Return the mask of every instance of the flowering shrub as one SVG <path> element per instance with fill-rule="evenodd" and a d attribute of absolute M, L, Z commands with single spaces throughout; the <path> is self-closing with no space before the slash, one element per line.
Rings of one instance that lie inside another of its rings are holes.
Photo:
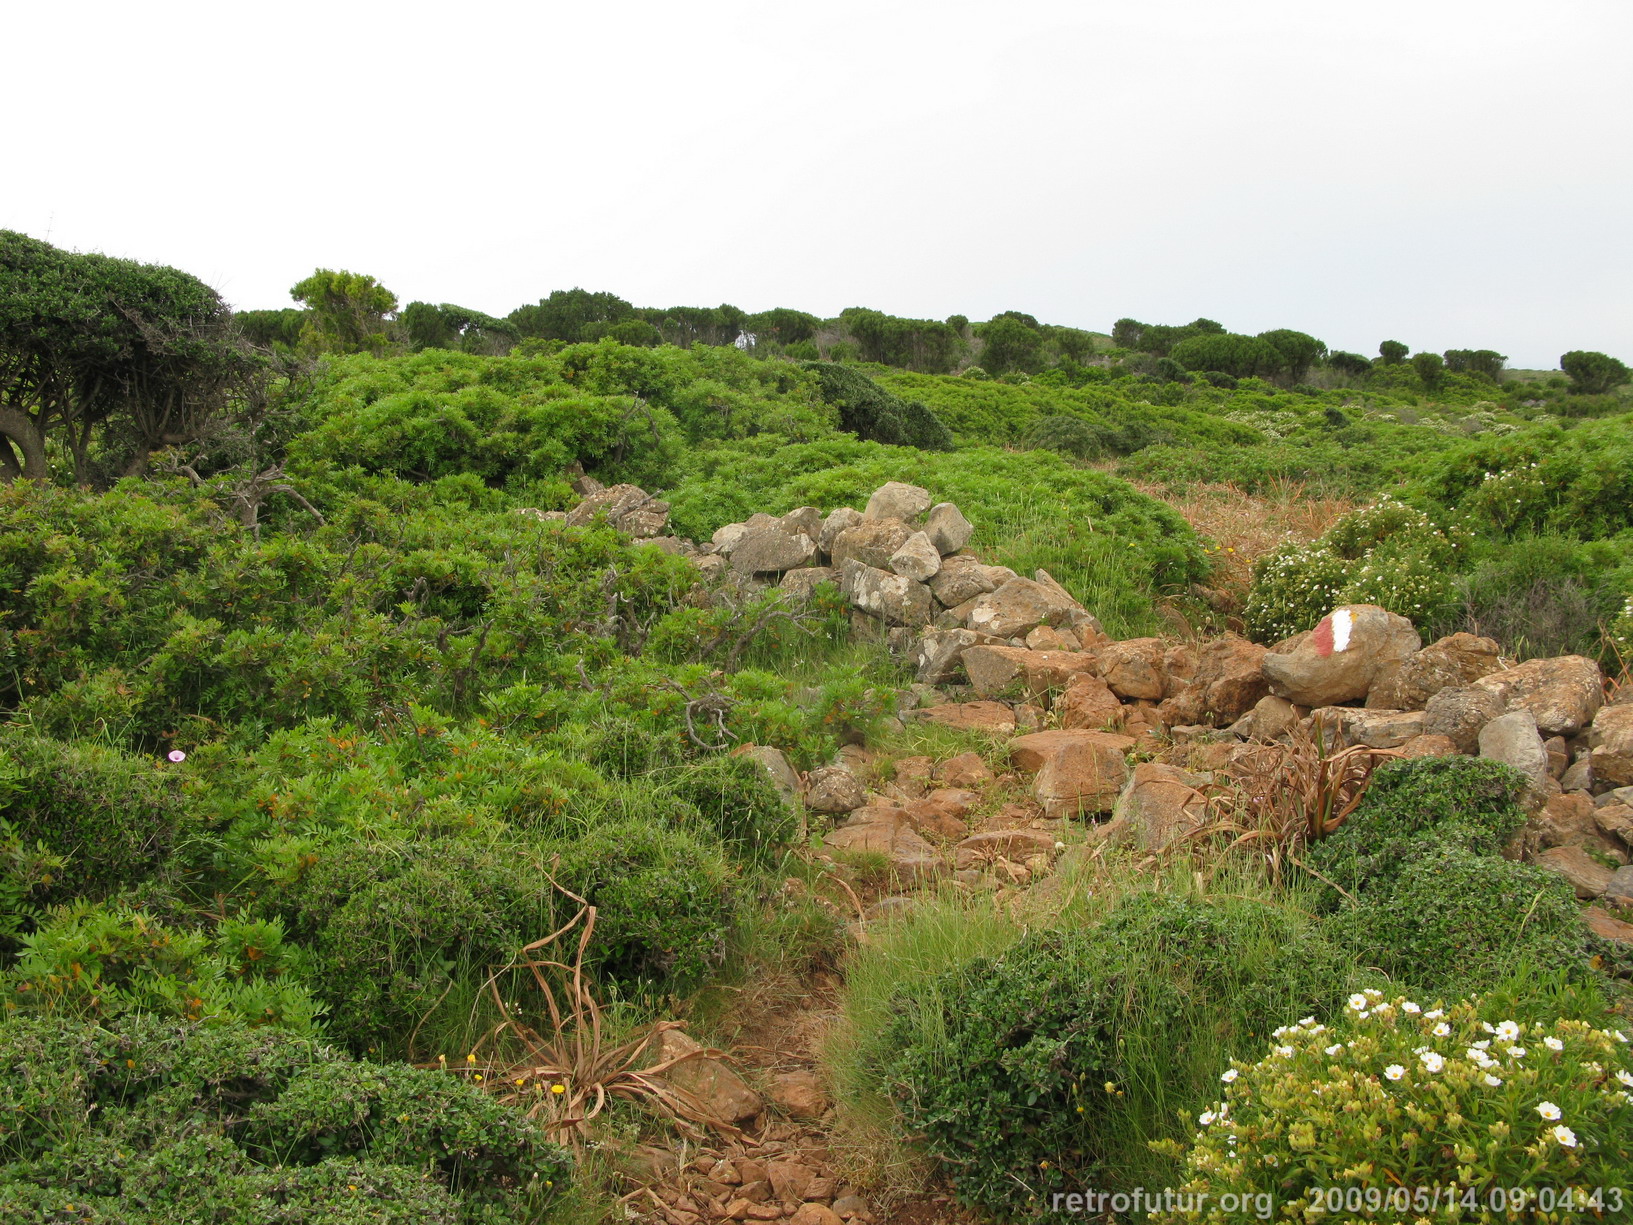
<path fill-rule="evenodd" d="M 1376 604 L 1419 623 L 1435 618 L 1453 596 L 1446 566 L 1462 543 L 1441 531 L 1420 511 L 1386 496 L 1373 505 L 1345 516 L 1309 545 L 1288 544 L 1268 554 L 1256 565 L 1245 614 L 1254 636 L 1263 641 L 1278 641 L 1310 628 L 1335 606 L 1354 603 Z"/>
<path fill-rule="evenodd" d="M 1546 1187 L 1550 1205 L 1568 1188 L 1624 1188 L 1633 1158 L 1633 1062 L 1626 1033 L 1571 1020 L 1520 1025 L 1473 1001 L 1432 1008 L 1372 990 L 1352 995 L 1342 1017 L 1327 1027 L 1310 1018 L 1275 1032 L 1271 1050 L 1255 1064 L 1235 1063 L 1222 1073 L 1223 1099 L 1199 1114 L 1200 1129 L 1188 1151 L 1172 1141 L 1154 1147 L 1186 1158 L 1186 1194 L 1206 1195 L 1215 1207 L 1155 1214 L 1155 1221 L 1224 1220 L 1216 1205 L 1227 1194 L 1271 1196 L 1283 1220 L 1348 1219 L 1356 1214 L 1330 1208 L 1329 1191 L 1376 1191 L 1379 1217 L 1412 1216 L 1451 1220 L 1501 1219 L 1513 1193 L 1537 1195 Z M 1433 1208 L 1409 1199 L 1421 1187 L 1443 1197 Z M 1448 1190 L 1463 1211 L 1444 1212 Z M 1531 1219 L 1558 1220 L 1575 1213 L 1544 1213 Z"/>
<path fill-rule="evenodd" d="M 1633 595 L 1629 595 L 1626 599 L 1621 611 L 1609 628 L 1608 640 L 1624 662 L 1633 666 Z"/>

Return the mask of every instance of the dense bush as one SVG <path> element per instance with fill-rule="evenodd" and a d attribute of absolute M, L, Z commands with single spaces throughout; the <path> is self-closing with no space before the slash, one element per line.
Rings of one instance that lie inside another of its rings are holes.
<path fill-rule="evenodd" d="M 1222 1073 L 1223 1098 L 1198 1114 L 1196 1137 L 1185 1152 L 1187 1180 L 1179 1190 L 1189 1204 L 1153 1217 L 1166 1222 L 1217 1220 L 1222 1198 L 1242 1206 L 1241 1218 L 1425 1219 L 1451 1213 L 1454 1219 L 1588 1219 L 1624 1211 L 1625 1173 L 1633 1161 L 1633 1068 L 1626 1032 L 1569 1019 L 1524 1025 L 1475 1000 L 1444 1009 L 1370 990 L 1352 996 L 1343 1016 L 1326 1026 L 1311 1020 L 1276 1033 L 1270 1050 L 1256 1062 L 1237 1061 Z"/>
<path fill-rule="evenodd" d="M 1146 892 L 1129 897 L 1095 928 L 1030 934 L 1004 954 L 954 970 L 927 995 L 943 1002 L 929 1014 L 905 999 L 887 1039 L 886 1074 L 907 1125 L 946 1173 L 960 1199 L 1006 1218 L 1038 1212 L 1055 1193 L 1139 1183 L 1148 1141 L 1176 1135 L 1176 1111 L 1188 1117 L 1214 1096 L 1218 1064 L 1228 1051 L 1245 1051 L 1274 1025 L 1320 1009 L 1344 990 L 1345 974 L 1340 956 L 1290 911 L 1244 899 L 1194 900 Z"/>
<path fill-rule="evenodd" d="M 136 757 L 96 742 L 69 742 L 31 734 L 22 724 L 0 725 L 0 819 L 63 862 L 33 884 L 30 901 L 35 904 L 78 898 L 103 899 L 122 887 L 153 877 L 165 862 L 174 840 L 186 823 L 186 804 L 176 770 L 152 758 Z"/>
<path fill-rule="evenodd" d="M 1454 593 L 1446 568 L 1461 543 L 1436 527 L 1425 513 L 1386 496 L 1372 506 L 1347 514 L 1310 545 L 1286 544 L 1257 561 L 1245 614 L 1252 633 L 1259 641 L 1277 641 L 1310 628 L 1337 605 L 1376 604 L 1418 623 L 1446 616 Z"/>
<path fill-rule="evenodd" d="M 1547 869 L 1481 853 L 1453 844 L 1413 854 L 1390 879 L 1362 892 L 1330 919 L 1335 938 L 1349 942 L 1363 963 L 1378 967 L 1398 982 L 1448 998 L 1480 989 L 1523 965 L 1568 972 L 1583 980 L 1591 980 L 1589 935 L 1568 882 Z"/>
<path fill-rule="evenodd" d="M 1386 762 L 1373 771 L 1362 803 L 1337 831 L 1307 849 L 1302 859 L 1326 882 L 1352 894 L 1390 883 L 1414 857 L 1446 847 L 1458 847 L 1480 855 L 1495 856 L 1526 818 L 1519 802 L 1527 780 L 1513 768 L 1488 759 L 1454 756 Z"/>
<path fill-rule="evenodd" d="M 833 362 L 809 362 L 803 368 L 815 376 L 823 400 L 838 409 L 840 427 L 862 440 L 932 450 L 951 450 L 954 437 L 944 423 L 923 404 L 895 396 L 858 371 Z"/>
<path fill-rule="evenodd" d="M 228 916 L 210 930 L 182 927 L 125 906 L 80 902 L 54 910 L 22 943 L 17 965 L 0 979 L 7 990 L 7 1010 L 39 1011 L 104 1020 L 139 1013 L 210 1023 L 236 1022 L 275 1026 L 297 1034 L 314 1034 L 321 1010 L 304 979 L 308 962 L 303 950 L 285 941 L 282 922 Z"/>
<path fill-rule="evenodd" d="M 7 1220 L 86 1220 L 148 1225 L 162 1221 L 370 1222 L 537 1223 L 570 1176 L 567 1156 L 526 1119 L 449 1074 L 351 1061 L 329 1048 L 273 1030 L 228 1025 L 205 1027 L 132 1017 L 111 1028 L 62 1021 L 15 1018 L 0 1024 L 0 1111 L 9 1122 L 0 1132 L 0 1205 Z"/>

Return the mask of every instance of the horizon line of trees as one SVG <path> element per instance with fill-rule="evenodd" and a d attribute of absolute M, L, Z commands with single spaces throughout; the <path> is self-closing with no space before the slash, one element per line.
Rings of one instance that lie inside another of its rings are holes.
<path fill-rule="evenodd" d="M 456 305 L 415 301 L 400 309 L 396 295 L 369 275 L 321 268 L 291 287 L 295 308 L 233 312 L 214 289 L 180 269 L 64 250 L 17 232 L 0 230 L 0 484 L 47 476 L 46 436 L 62 440 L 79 483 L 142 472 L 154 451 L 195 441 L 228 404 L 252 402 L 290 362 L 346 353 L 389 353 L 440 348 L 497 356 L 522 346 L 612 341 L 634 346 L 751 344 L 762 352 L 804 362 L 875 362 L 924 373 L 1028 374 L 1051 368 L 1091 375 L 1088 366 L 1112 364 L 1134 377 L 1225 386 L 1252 376 L 1295 386 L 1319 366 L 1342 378 L 1365 380 L 1381 368 L 1408 366 L 1430 392 L 1450 373 L 1500 380 L 1507 358 L 1490 349 L 1411 353 L 1403 342 L 1385 340 L 1376 359 L 1329 349 L 1311 335 L 1284 327 L 1247 337 L 1206 318 L 1175 326 L 1119 319 L 1109 335 L 1044 323 L 1020 311 L 1005 311 L 980 324 L 958 314 L 941 321 L 903 318 L 856 306 L 829 320 L 785 307 L 750 314 L 734 306 L 640 308 L 608 291 L 558 290 L 501 318 Z M 1604 353 L 1576 350 L 1559 359 L 1574 394 L 1601 395 L 1630 380 L 1628 365 Z M 118 439 L 121 472 L 91 472 L 92 436 Z"/>

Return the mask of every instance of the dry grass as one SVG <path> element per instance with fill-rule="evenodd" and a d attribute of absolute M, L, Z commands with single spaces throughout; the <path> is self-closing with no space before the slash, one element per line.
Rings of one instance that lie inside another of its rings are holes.
<path fill-rule="evenodd" d="M 1242 603 L 1246 597 L 1255 560 L 1285 542 L 1307 543 L 1323 533 L 1338 518 L 1358 505 L 1350 498 L 1312 495 L 1304 482 L 1284 481 L 1275 483 L 1267 493 L 1250 494 L 1230 483 L 1191 485 L 1179 491 L 1160 484 L 1132 482 L 1137 490 L 1165 502 L 1185 518 L 1197 533 L 1209 540 L 1214 569 L 1209 585 Z"/>
<path fill-rule="evenodd" d="M 1284 862 L 1296 862 L 1299 848 L 1335 832 L 1362 802 L 1374 769 L 1386 760 L 1400 756 L 1399 751 L 1356 745 L 1330 752 L 1319 734 L 1301 730 L 1294 732 L 1287 745 L 1266 745 L 1239 757 L 1226 772 L 1226 778 L 1208 790 L 1209 818 L 1177 844 L 1193 849 L 1209 848 L 1227 854 L 1242 852 L 1260 857 L 1274 880 L 1280 881 Z"/>

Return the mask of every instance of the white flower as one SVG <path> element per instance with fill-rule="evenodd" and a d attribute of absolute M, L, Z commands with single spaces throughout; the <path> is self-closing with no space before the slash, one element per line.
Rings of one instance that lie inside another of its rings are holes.
<path fill-rule="evenodd" d="M 1324 1053 L 1330 1056 L 1336 1055 L 1343 1047 L 1341 1043 L 1336 1043 L 1323 1049 Z"/>
<path fill-rule="evenodd" d="M 1443 1009 L 1437 1008 L 1423 1014 L 1424 1018 L 1432 1020 L 1440 1018 L 1444 1015 Z"/>
<path fill-rule="evenodd" d="M 1274 1053 L 1279 1056 L 1285 1058 L 1291 1057 L 1294 1052 L 1294 1048 L 1290 1046 L 1275 1046 Z"/>
<path fill-rule="evenodd" d="M 1544 1120 L 1552 1122 L 1562 1118 L 1562 1110 L 1555 1104 L 1546 1100 L 1538 1104 L 1536 1108 L 1539 1114 Z"/>
<path fill-rule="evenodd" d="M 1616 1075 L 1617 1080 L 1622 1084 L 1626 1086 L 1633 1087 L 1633 1074 L 1625 1070 L 1619 1070 Z"/>
<path fill-rule="evenodd" d="M 1404 1001 L 1401 1006 L 1404 1011 L 1410 1014 L 1416 1014 L 1421 1012 L 1421 1006 L 1412 1001 Z"/>
<path fill-rule="evenodd" d="M 1552 1131 L 1553 1136 L 1563 1147 L 1574 1148 L 1577 1144 L 1577 1139 L 1574 1133 L 1569 1127 L 1561 1125 L 1556 1127 Z"/>
<path fill-rule="evenodd" d="M 1438 1073 L 1444 1066 L 1444 1057 L 1435 1052 L 1428 1051 L 1419 1056 L 1426 1070 L 1432 1073 Z"/>
<path fill-rule="evenodd" d="M 1508 1048 L 1507 1052 L 1512 1058 L 1519 1059 L 1523 1058 L 1528 1053 L 1525 1048 L 1514 1046 Z"/>
<path fill-rule="evenodd" d="M 1564 1045 L 1562 1041 L 1552 1036 L 1548 1036 L 1543 1039 L 1545 1046 L 1554 1051 L 1562 1051 Z"/>
<path fill-rule="evenodd" d="M 1364 1010 L 1367 1006 L 1367 1000 L 1365 996 L 1359 993 L 1350 995 L 1347 1002 L 1349 1008 L 1358 1011 Z"/>
<path fill-rule="evenodd" d="M 1498 1087 L 1503 1083 L 1501 1078 L 1493 1074 L 1487 1073 L 1484 1078 L 1484 1082 L 1489 1086 L 1494 1087 Z"/>
<path fill-rule="evenodd" d="M 1385 1068 L 1385 1075 L 1389 1080 L 1396 1081 L 1401 1080 L 1405 1073 L 1404 1066 L 1397 1064 L 1392 1064 Z"/>
<path fill-rule="evenodd" d="M 1274 1030 L 1272 1034 L 1273 1038 L 1280 1038 L 1290 1031 L 1290 1027 L 1286 1026 L 1281 1026 Z"/>
<path fill-rule="evenodd" d="M 1612 1032 L 1617 1041 L 1625 1044 L 1629 1042 L 1628 1038 L 1621 1030 L 1616 1030 Z"/>
<path fill-rule="evenodd" d="M 1218 1117 L 1216 1113 L 1212 1111 L 1207 1111 L 1198 1116 L 1198 1122 L 1204 1126 L 1210 1126 Z"/>
<path fill-rule="evenodd" d="M 1490 1038 L 1473 1043 L 1473 1047 L 1482 1051 L 1488 1050 L 1490 1043 Z"/>
<path fill-rule="evenodd" d="M 1301 1027 L 1313 1027 L 1317 1033 L 1324 1027 L 1317 1024 L 1314 1017 L 1309 1017 L 1303 1018 L 1297 1023 Z"/>
<path fill-rule="evenodd" d="M 1519 1037 L 1520 1029 L 1517 1023 L 1511 1020 L 1505 1020 L 1496 1027 L 1495 1034 L 1498 1039 L 1507 1042 L 1513 1042 Z"/>
<path fill-rule="evenodd" d="M 1368 988 L 1363 991 L 1364 995 L 1371 999 L 1381 999 L 1383 994 L 1380 990 L 1373 988 Z"/>
<path fill-rule="evenodd" d="M 1448 1036 L 1451 1031 L 1448 1023 L 1441 1021 L 1433 1027 L 1432 1032 L 1435 1036 L 1440 1037 Z"/>
<path fill-rule="evenodd" d="M 1239 1077 L 1239 1070 L 1232 1068 L 1221 1074 L 1221 1080 L 1226 1083 L 1234 1082 Z"/>
<path fill-rule="evenodd" d="M 1494 1028 L 1489 1022 L 1481 1021 L 1481 1027 L 1483 1031 L 1489 1034 L 1496 1032 Z"/>

